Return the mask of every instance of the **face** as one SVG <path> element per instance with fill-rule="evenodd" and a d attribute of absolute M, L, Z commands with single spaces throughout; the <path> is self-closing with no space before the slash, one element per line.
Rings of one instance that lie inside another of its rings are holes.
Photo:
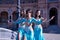
<path fill-rule="evenodd" d="M 41 15 L 41 11 L 38 11 L 38 15 L 37 13 L 38 16 Z"/>
<path fill-rule="evenodd" d="M 28 13 L 28 16 L 31 17 L 31 13 Z"/>
<path fill-rule="evenodd" d="M 22 10 L 21 14 L 25 13 L 23 12 Z"/>
<path fill-rule="evenodd" d="M 24 11 L 22 11 L 21 14 L 22 17 L 25 17 L 26 13 L 25 15 Z"/>

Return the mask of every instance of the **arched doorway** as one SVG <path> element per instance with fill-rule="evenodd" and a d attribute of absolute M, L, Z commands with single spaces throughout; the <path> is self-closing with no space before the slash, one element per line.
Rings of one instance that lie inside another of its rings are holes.
<path fill-rule="evenodd" d="M 56 8 L 51 8 L 50 10 L 49 17 L 52 18 L 50 17 L 55 16 L 55 18 L 54 19 L 50 21 L 50 25 L 57 25 L 58 17 L 58 13 Z"/>
<path fill-rule="evenodd" d="M 1 12 L 0 14 L 0 19 L 1 19 Z M 0 20 L 0 24 L 1 24 L 1 20 Z"/>
<path fill-rule="evenodd" d="M 1 22 L 0 22 L 2 26 L 7 26 L 8 22 L 8 12 L 4 11 L 2 11 L 0 15 L 1 19 L 0 17 Z"/>

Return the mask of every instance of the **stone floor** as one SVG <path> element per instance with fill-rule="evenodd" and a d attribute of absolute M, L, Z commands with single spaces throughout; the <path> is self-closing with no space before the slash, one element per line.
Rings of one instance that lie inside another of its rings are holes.
<path fill-rule="evenodd" d="M 55 25 L 51 26 L 49 26 L 49 27 L 44 29 L 44 34 L 43 32 L 45 39 L 46 40 L 60 40 L 60 28 Z M 14 31 L 8 29 L 2 28 L 0 28 L 0 40 L 16 40 L 16 36 L 18 34 Z"/>

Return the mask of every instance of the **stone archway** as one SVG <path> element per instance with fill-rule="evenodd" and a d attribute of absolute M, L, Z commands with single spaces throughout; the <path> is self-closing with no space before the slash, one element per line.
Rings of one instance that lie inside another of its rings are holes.
<path fill-rule="evenodd" d="M 2 26 L 6 26 L 8 23 L 8 12 L 4 11 L 3 10 L 0 14 L 1 19 L 0 17 L 1 23 Z"/>
<path fill-rule="evenodd" d="M 58 20 L 58 13 L 56 8 L 51 8 L 50 10 L 49 17 L 52 18 L 50 17 L 55 16 L 55 18 L 54 19 L 50 21 L 50 25 L 57 25 L 58 23 L 57 24 Z"/>

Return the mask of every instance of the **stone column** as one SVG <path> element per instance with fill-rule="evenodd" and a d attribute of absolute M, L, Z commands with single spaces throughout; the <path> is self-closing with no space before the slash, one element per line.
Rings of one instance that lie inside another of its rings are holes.
<path fill-rule="evenodd" d="M 19 14 L 18 18 L 20 18 L 20 11 L 21 7 L 20 4 L 20 0 L 17 0 L 17 13 Z M 20 26 L 20 24 L 16 24 L 18 25 L 19 28 Z"/>

